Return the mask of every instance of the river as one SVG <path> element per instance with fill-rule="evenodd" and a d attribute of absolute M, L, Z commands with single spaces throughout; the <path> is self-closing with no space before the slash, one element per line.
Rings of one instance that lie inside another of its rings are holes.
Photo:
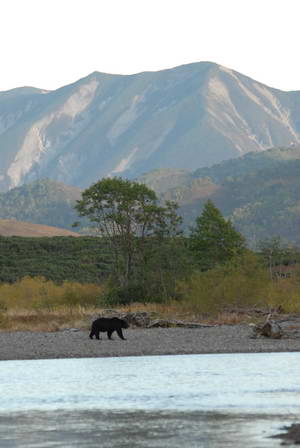
<path fill-rule="evenodd" d="M 283 425 L 300 421 L 300 384 L 299 379 L 300 357 L 298 353 L 287 353 L 193 355 L 103 358 L 93 358 L 46 360 L 0 361 L 0 448 L 13 447 L 31 448 L 44 447 L 131 447 L 173 447 L 226 447 L 273 447 L 280 446 L 280 441 L 268 437 L 277 433 Z"/>

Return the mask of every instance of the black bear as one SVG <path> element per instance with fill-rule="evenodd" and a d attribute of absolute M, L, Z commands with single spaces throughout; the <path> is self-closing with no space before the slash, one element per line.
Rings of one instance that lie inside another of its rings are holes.
<path fill-rule="evenodd" d="M 108 339 L 112 339 L 111 337 L 113 332 L 116 331 L 118 335 L 121 339 L 125 340 L 125 339 L 122 332 L 122 328 L 125 329 L 129 327 L 128 323 L 125 320 L 115 317 L 111 318 L 99 318 L 95 320 L 92 324 L 91 331 L 89 336 L 92 340 L 94 335 L 95 337 L 96 335 L 96 339 L 100 340 L 99 333 L 102 332 L 107 332 Z"/>

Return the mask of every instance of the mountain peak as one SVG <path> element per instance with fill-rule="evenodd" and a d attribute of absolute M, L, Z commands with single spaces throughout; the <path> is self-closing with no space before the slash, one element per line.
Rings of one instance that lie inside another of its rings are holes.
<path fill-rule="evenodd" d="M 85 187 L 105 176 L 119 175 L 133 177 L 157 168 L 181 168 L 189 170 L 212 165 L 226 159 L 240 156 L 250 151 L 263 151 L 271 147 L 300 144 L 300 104 L 298 92 L 284 92 L 271 88 L 233 70 L 209 61 L 193 63 L 155 72 L 143 72 L 132 75 L 116 75 L 94 72 L 74 83 L 43 95 L 44 91 L 27 87 L 0 94 L 0 190 L 6 190 L 42 177 L 47 177 L 80 187 Z"/>

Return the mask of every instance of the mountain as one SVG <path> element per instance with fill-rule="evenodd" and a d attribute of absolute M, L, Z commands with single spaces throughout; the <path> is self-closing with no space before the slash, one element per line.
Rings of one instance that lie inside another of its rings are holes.
<path fill-rule="evenodd" d="M 81 236 L 77 233 L 55 227 L 35 224 L 27 222 L 23 222 L 9 219 L 0 219 L 0 236 L 11 236 L 34 237 L 44 237 L 65 236 L 69 236 L 78 237 Z"/>
<path fill-rule="evenodd" d="M 14 188 L 4 193 L 0 193 L 0 218 L 5 219 L 12 219 L 20 221 L 33 222 L 31 223 L 58 227 L 66 229 L 72 229 L 72 224 L 79 219 L 74 207 L 76 200 L 81 199 L 81 192 L 78 188 L 65 185 L 65 184 L 48 179 L 41 179 L 25 185 Z"/>
<path fill-rule="evenodd" d="M 248 153 L 242 157 L 225 161 L 208 168 L 203 168 L 192 171 L 173 169 L 159 169 L 144 174 L 136 179 L 154 189 L 162 200 L 175 200 L 180 204 L 179 212 L 183 216 L 185 229 L 194 224 L 195 218 L 201 214 L 203 205 L 210 198 L 222 212 L 226 218 L 230 218 L 236 228 L 242 232 L 251 247 L 255 248 L 259 240 L 272 236 L 281 236 L 284 240 L 300 245 L 300 195 L 300 145 L 287 147 L 275 148 L 261 152 Z M 78 217 L 73 207 L 81 194 L 80 190 L 49 179 L 42 179 L 0 194 L 0 219 L 16 219 L 20 221 L 32 222 L 42 225 L 50 225 L 71 230 L 73 222 L 77 221 Z M 81 230 L 91 232 L 88 228 L 88 220 L 82 222 Z"/>
<path fill-rule="evenodd" d="M 300 236 L 299 232 L 300 224 L 300 145 L 295 145 L 288 147 L 275 148 L 259 153 L 249 153 L 237 159 L 229 160 L 208 168 L 200 169 L 187 173 L 183 183 L 181 174 L 176 181 L 177 172 L 171 173 L 169 169 L 167 178 L 172 178 L 172 185 L 166 185 L 166 177 L 163 170 L 154 172 L 156 191 L 160 193 L 161 198 L 177 201 L 180 206 L 179 210 L 184 219 L 185 229 L 194 224 L 195 218 L 201 214 L 204 203 L 210 198 L 222 212 L 247 239 L 250 246 L 255 248 L 259 240 L 274 236 L 279 236 L 286 241 L 300 246 Z M 154 173 L 147 173 L 141 179 L 145 184 L 151 186 Z"/>
<path fill-rule="evenodd" d="M 164 168 L 193 170 L 215 164 L 228 159 L 238 157 L 250 151 L 262 151 L 271 147 L 300 144 L 300 92 L 285 92 L 271 88 L 228 68 L 209 62 L 199 62 L 156 72 L 146 72 L 133 75 L 114 75 L 96 72 L 74 83 L 53 91 L 48 91 L 27 87 L 0 92 L 0 192 L 46 177 L 82 188 L 86 187 L 103 176 L 120 175 L 133 178 L 151 170 Z"/>

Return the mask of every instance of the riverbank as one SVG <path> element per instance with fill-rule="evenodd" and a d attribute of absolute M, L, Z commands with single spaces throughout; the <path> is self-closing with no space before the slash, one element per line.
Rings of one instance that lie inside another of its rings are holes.
<path fill-rule="evenodd" d="M 100 341 L 88 339 L 89 332 L 73 329 L 55 332 L 32 332 L 28 331 L 0 332 L 0 360 L 50 359 L 61 358 L 104 357 L 193 354 L 222 353 L 247 353 L 300 351 L 300 321 L 294 322 L 289 321 L 281 326 L 289 330 L 289 334 L 281 339 L 262 338 L 251 339 L 251 329 L 247 324 L 231 325 L 222 325 L 198 328 L 141 328 L 124 330 L 126 341 L 121 340 L 114 332 L 113 340 L 108 340 L 106 334 L 102 333 Z"/>

